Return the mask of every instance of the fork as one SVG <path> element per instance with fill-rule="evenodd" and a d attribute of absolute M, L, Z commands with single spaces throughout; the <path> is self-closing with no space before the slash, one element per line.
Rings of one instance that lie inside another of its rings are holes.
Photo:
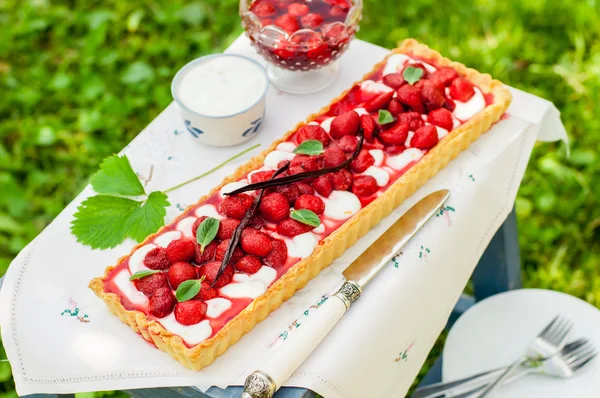
<path fill-rule="evenodd" d="M 483 373 L 463 379 L 453 381 L 444 383 L 439 383 L 418 389 L 413 397 L 418 398 L 423 398 L 434 397 L 441 391 L 445 391 L 453 387 L 461 386 L 465 383 L 471 383 L 480 386 L 482 385 L 476 381 L 481 377 L 494 373 L 491 377 L 504 378 L 513 370 L 529 361 L 538 361 L 543 360 L 559 352 L 563 347 L 565 339 L 572 326 L 570 321 L 560 316 L 556 316 L 540 333 L 531 343 L 528 348 L 526 355 L 511 365 L 497 370 Z M 501 370 L 503 374 L 497 376 Z M 502 380 L 497 380 L 497 384 Z M 487 382 L 491 380 L 488 377 Z"/>
<path fill-rule="evenodd" d="M 504 385 L 529 374 L 539 374 L 561 378 L 569 378 L 589 363 L 597 356 L 597 352 L 591 343 L 586 339 L 582 338 L 567 344 L 558 354 L 540 362 L 532 361 L 520 367 L 507 378 L 504 382 Z M 488 372 L 486 376 L 480 377 L 474 384 L 464 383 L 446 390 L 436 392 L 426 397 L 435 398 L 465 398 L 482 390 L 486 384 L 490 382 L 502 369 L 499 369 Z"/>

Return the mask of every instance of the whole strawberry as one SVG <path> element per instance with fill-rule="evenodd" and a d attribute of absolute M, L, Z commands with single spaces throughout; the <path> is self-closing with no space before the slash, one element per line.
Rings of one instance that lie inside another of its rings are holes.
<path fill-rule="evenodd" d="M 265 264 L 271 267 L 278 268 L 284 265 L 287 259 L 288 254 L 287 253 L 287 245 L 281 240 L 276 239 L 272 241 L 272 250 L 263 260 Z"/>
<path fill-rule="evenodd" d="M 224 258 L 226 252 L 229 246 L 231 239 L 225 239 L 217 247 L 215 256 L 215 260 L 221 262 Z M 232 264 L 238 261 L 242 256 L 243 258 L 243 253 L 239 246 L 234 249 L 233 255 L 230 260 L 229 264 Z"/>
<path fill-rule="evenodd" d="M 285 196 L 278 192 L 274 192 L 266 195 L 263 197 L 259 205 L 259 214 L 267 221 L 275 223 L 284 219 L 289 216 L 290 207 L 288 202 Z"/>
<path fill-rule="evenodd" d="M 261 172 L 256 172 L 251 174 L 250 178 L 250 182 L 252 183 L 256 183 L 266 181 L 270 179 L 272 179 L 271 178 L 275 172 L 276 171 L 259 171 Z"/>
<path fill-rule="evenodd" d="M 422 100 L 421 93 L 421 89 L 415 85 L 406 84 L 399 88 L 397 92 L 397 99 L 403 104 L 415 111 L 419 113 L 425 113 L 425 107 Z"/>
<path fill-rule="evenodd" d="M 346 153 L 341 149 L 337 146 L 331 145 L 325 150 L 324 155 L 324 163 L 325 167 L 333 167 L 337 166 L 345 161 L 346 161 Z"/>
<path fill-rule="evenodd" d="M 360 126 L 360 118 L 357 113 L 351 110 L 340 115 L 336 116 L 333 120 L 331 124 L 330 134 L 332 138 L 338 139 L 345 135 L 356 135 Z"/>
<path fill-rule="evenodd" d="M 217 261 L 213 261 L 206 264 L 200 268 L 199 273 L 201 277 L 205 277 L 205 281 L 211 284 L 213 283 L 221 266 L 221 262 Z M 221 275 L 213 287 L 220 288 L 228 284 L 232 281 L 234 270 L 231 265 L 227 265 Z"/>
<path fill-rule="evenodd" d="M 437 144 L 438 140 L 438 135 L 435 126 L 431 125 L 426 125 L 416 131 L 413 137 L 412 137 L 410 145 L 413 147 L 421 149 L 427 149 L 431 148 Z"/>
<path fill-rule="evenodd" d="M 143 277 L 134 281 L 134 284 L 137 290 L 138 290 L 148 297 L 150 297 L 155 294 L 155 292 L 161 289 L 165 288 L 169 289 L 167 273 L 158 273 Z"/>
<path fill-rule="evenodd" d="M 284 196 L 287 200 L 289 204 L 292 204 L 301 193 L 300 190 L 296 184 L 285 184 L 287 185 L 282 185 L 275 187 L 275 192 L 276 192 Z"/>
<path fill-rule="evenodd" d="M 188 280 L 197 279 L 197 272 L 195 267 L 190 264 L 186 262 L 177 262 L 170 267 L 168 274 L 169 283 L 173 290 L 176 290 L 180 284 Z"/>
<path fill-rule="evenodd" d="M 440 86 L 445 87 L 449 86 L 455 78 L 459 77 L 458 72 L 454 69 L 450 67 L 441 67 L 431 74 L 429 78 L 436 86 Z"/>
<path fill-rule="evenodd" d="M 261 257 L 268 255 L 271 250 L 272 246 L 271 240 L 268 236 L 261 232 L 252 228 L 247 228 L 242 232 L 241 243 L 241 247 L 245 253 Z"/>
<path fill-rule="evenodd" d="M 148 310 L 151 315 L 157 318 L 163 318 L 171 313 L 176 304 L 176 300 L 169 288 L 160 288 L 150 297 L 148 306 Z"/>
<path fill-rule="evenodd" d="M 353 179 L 351 172 L 346 169 L 342 169 L 334 173 L 331 173 L 330 176 L 332 183 L 334 189 L 343 191 L 348 190 L 352 187 Z"/>
<path fill-rule="evenodd" d="M 311 211 L 318 215 L 323 213 L 325 209 L 325 205 L 322 199 L 316 196 L 312 195 L 301 195 L 296 201 L 294 207 L 297 210 L 302 209 L 306 209 Z"/>
<path fill-rule="evenodd" d="M 303 182 L 297 182 L 292 184 L 294 185 L 298 188 L 300 195 L 307 194 L 311 195 L 314 194 L 314 190 L 312 186 L 310 184 Z"/>
<path fill-rule="evenodd" d="M 202 223 L 202 222 L 209 217 L 205 216 L 202 216 L 198 218 L 197 218 L 192 227 L 192 232 L 194 237 L 196 237 L 198 228 Z"/>
<path fill-rule="evenodd" d="M 166 253 L 171 263 L 182 262 L 180 261 L 187 262 L 191 261 L 195 254 L 195 245 L 194 241 L 186 238 L 175 240 L 169 243 L 166 249 Z"/>
<path fill-rule="evenodd" d="M 387 109 L 394 117 L 396 117 L 400 114 L 405 111 L 405 109 L 403 105 L 398 100 L 394 98 L 390 102 Z"/>
<path fill-rule="evenodd" d="M 425 124 L 421 116 L 418 112 L 406 112 L 398 115 L 398 122 L 405 123 L 409 124 L 409 131 L 415 131 L 421 127 Z"/>
<path fill-rule="evenodd" d="M 219 206 L 219 212 L 224 215 L 228 217 L 241 220 L 245 215 L 251 207 L 254 200 L 252 196 L 244 193 L 240 193 L 242 194 L 228 196 L 223 200 Z"/>
<path fill-rule="evenodd" d="M 276 10 L 275 9 L 274 5 L 267 1 L 261 1 L 259 2 L 254 2 L 252 5 L 250 10 L 257 16 L 261 18 L 269 17 L 270 16 L 274 15 Z"/>
<path fill-rule="evenodd" d="M 369 142 L 373 142 L 374 139 L 379 130 L 379 126 L 372 116 L 365 114 L 360 117 L 361 121 L 361 125 L 363 129 L 364 139 Z"/>
<path fill-rule="evenodd" d="M 409 125 L 407 123 L 399 122 L 391 128 L 387 130 L 380 132 L 379 137 L 385 144 L 390 145 L 400 145 L 404 144 L 408 136 L 409 129 Z"/>
<path fill-rule="evenodd" d="M 333 185 L 329 174 L 325 175 L 319 176 L 313 183 L 314 190 L 320 195 L 325 197 L 329 197 L 333 190 Z"/>
<path fill-rule="evenodd" d="M 451 82 L 450 89 L 450 96 L 454 99 L 461 102 L 467 102 L 472 98 L 475 93 L 473 84 L 467 80 L 463 78 L 458 78 Z"/>
<path fill-rule="evenodd" d="M 246 255 L 235 264 L 235 269 L 241 272 L 248 274 L 253 274 L 259 271 L 262 266 L 260 259 L 258 257 L 250 255 Z"/>
<path fill-rule="evenodd" d="M 176 304 L 175 307 L 174 312 L 176 320 L 181 324 L 187 326 L 197 324 L 204 319 L 208 306 L 204 301 L 194 300 L 182 302 Z"/>
<path fill-rule="evenodd" d="M 383 78 L 383 83 L 388 86 L 396 90 L 400 88 L 401 86 L 405 84 L 405 81 L 402 73 L 392 73 L 385 75 Z"/>
<path fill-rule="evenodd" d="M 220 221 L 218 231 L 216 237 L 219 240 L 229 239 L 233 236 L 235 229 L 239 226 L 240 222 L 239 220 L 227 218 Z"/>
<path fill-rule="evenodd" d="M 148 268 L 154 270 L 164 270 L 170 267 L 171 263 L 164 248 L 157 247 L 153 249 L 147 253 L 144 259 L 144 265 Z"/>
<path fill-rule="evenodd" d="M 443 107 L 445 101 L 445 97 L 442 91 L 432 83 L 426 80 L 422 80 L 419 82 L 423 82 L 422 89 L 422 98 L 424 103 L 427 110 L 431 111 Z"/>
<path fill-rule="evenodd" d="M 355 150 L 358 144 L 358 140 L 356 136 L 346 135 L 341 138 L 338 143 L 338 147 L 343 151 L 346 153 L 353 153 Z M 370 117 L 367 115 L 362 115 L 365 116 Z"/>
<path fill-rule="evenodd" d="M 370 113 L 376 112 L 381 109 L 386 108 L 392 99 L 394 95 L 394 91 L 385 92 L 380 94 L 366 102 L 364 106 L 365 110 Z"/>
<path fill-rule="evenodd" d="M 438 109 L 433 111 L 428 114 L 428 122 L 432 124 L 443 128 L 449 131 L 453 129 L 453 117 L 451 112 L 447 110 L 442 108 L 443 109 Z"/>
<path fill-rule="evenodd" d="M 300 222 L 291 218 L 281 221 L 277 226 L 277 231 L 280 235 L 288 237 L 292 237 L 308 232 L 315 227 Z"/>
<path fill-rule="evenodd" d="M 194 298 L 194 299 L 209 300 L 213 298 L 217 297 L 218 293 L 216 289 L 215 288 L 211 288 L 210 284 L 211 283 L 205 280 L 204 279 L 201 283 L 201 288 L 199 292 Z"/>
<path fill-rule="evenodd" d="M 300 28 L 299 24 L 297 20 L 293 15 L 287 14 L 283 14 L 275 19 L 274 24 L 279 27 L 288 33 L 291 34 L 298 30 Z"/>
<path fill-rule="evenodd" d="M 307 5 L 300 3 L 293 3 L 288 6 L 288 12 L 289 14 L 297 17 L 301 17 L 307 15 L 309 12 L 309 8 Z"/>
<path fill-rule="evenodd" d="M 352 188 L 352 191 L 355 195 L 363 197 L 369 196 L 373 194 L 378 191 L 378 186 L 376 180 L 371 176 L 357 176 L 354 181 Z"/>
<path fill-rule="evenodd" d="M 356 173 L 361 173 L 367 170 L 371 166 L 375 163 L 374 157 L 370 154 L 368 150 L 362 148 L 357 157 L 351 162 L 350 166 L 352 170 Z"/>
<path fill-rule="evenodd" d="M 324 20 L 322 16 L 320 14 L 316 13 L 309 13 L 301 18 L 301 21 L 302 27 L 310 29 L 315 29 L 319 27 L 323 22 Z"/>
<path fill-rule="evenodd" d="M 212 261 L 215 257 L 218 245 L 217 241 L 213 241 L 206 246 L 202 252 L 200 245 L 196 245 L 194 260 L 194 264 L 201 265 L 209 261 Z"/>
<path fill-rule="evenodd" d="M 327 146 L 331 142 L 331 138 L 327 133 L 320 125 L 308 124 L 301 127 L 295 135 L 294 138 L 295 143 L 299 145 L 303 142 L 309 140 L 316 140 L 322 142 L 323 146 Z"/>

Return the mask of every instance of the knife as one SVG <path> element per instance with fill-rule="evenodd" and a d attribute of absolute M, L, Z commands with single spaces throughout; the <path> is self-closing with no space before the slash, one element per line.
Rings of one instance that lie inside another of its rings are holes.
<path fill-rule="evenodd" d="M 274 394 L 328 334 L 351 306 L 361 295 L 364 287 L 399 251 L 440 208 L 450 196 L 449 190 L 443 189 L 430 194 L 419 201 L 407 211 L 380 237 L 364 252 L 345 269 L 342 273 L 346 280 L 338 291 L 323 303 L 313 315 L 303 322 L 302 327 L 295 330 L 277 349 L 260 369 L 253 372 L 246 378 L 242 398 L 271 398 Z"/>

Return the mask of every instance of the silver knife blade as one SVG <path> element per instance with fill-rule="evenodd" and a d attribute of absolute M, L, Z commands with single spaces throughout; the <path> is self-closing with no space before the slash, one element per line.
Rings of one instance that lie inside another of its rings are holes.
<path fill-rule="evenodd" d="M 362 289 L 400 250 L 417 232 L 440 208 L 450 196 L 450 190 L 444 189 L 430 194 L 419 201 L 408 210 L 391 226 L 364 252 L 347 267 L 342 273 L 345 278 L 349 281 L 354 282 Z"/>

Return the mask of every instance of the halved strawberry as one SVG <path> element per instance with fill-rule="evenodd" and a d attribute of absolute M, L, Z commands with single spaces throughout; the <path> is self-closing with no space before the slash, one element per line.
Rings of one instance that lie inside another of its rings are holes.
<path fill-rule="evenodd" d="M 358 196 L 363 196 L 361 197 L 369 196 L 375 193 L 379 188 L 376 181 L 374 177 L 370 176 L 362 175 L 364 176 L 357 176 L 354 180 L 353 186 L 351 191 Z"/>
<path fill-rule="evenodd" d="M 473 84 L 467 80 L 463 78 L 458 78 L 451 82 L 450 89 L 450 94 L 452 98 L 461 102 L 467 102 L 472 98 L 475 93 Z"/>
<path fill-rule="evenodd" d="M 204 276 L 206 281 L 212 284 L 216 277 L 221 265 L 221 261 L 213 261 L 206 264 L 199 269 L 199 276 L 202 277 Z M 227 265 L 221 275 L 213 287 L 220 288 L 228 284 L 232 281 L 234 270 L 231 265 Z"/>
<path fill-rule="evenodd" d="M 396 90 L 406 83 L 402 73 L 389 73 L 383 77 L 383 83 L 388 86 Z"/>
<path fill-rule="evenodd" d="M 428 77 L 436 86 L 448 87 L 451 84 L 453 80 L 459 77 L 458 72 L 454 69 L 450 67 L 440 67 Z"/>
<path fill-rule="evenodd" d="M 151 315 L 157 318 L 163 318 L 171 313 L 176 304 L 176 300 L 172 292 L 169 288 L 160 288 L 150 297 L 148 305 L 148 310 Z"/>
<path fill-rule="evenodd" d="M 277 231 L 280 235 L 288 237 L 293 237 L 307 232 L 315 228 L 315 227 L 305 224 L 291 218 L 288 218 L 277 224 Z"/>
<path fill-rule="evenodd" d="M 323 128 L 320 125 L 308 124 L 301 127 L 294 136 L 294 141 L 298 145 L 307 140 L 316 140 L 322 142 L 323 146 L 327 146 L 331 142 L 331 138 Z"/>
<path fill-rule="evenodd" d="M 371 166 L 375 163 L 374 157 L 370 154 L 368 150 L 362 148 L 357 157 L 351 162 L 350 166 L 352 170 L 356 173 L 361 173 L 367 170 Z"/>
<path fill-rule="evenodd" d="M 335 117 L 332 122 L 330 132 L 331 137 L 338 139 L 345 135 L 356 135 L 357 132 L 360 125 L 360 118 L 356 112 L 351 110 Z"/>
<path fill-rule="evenodd" d="M 390 91 L 388 92 L 382 93 L 371 99 L 365 103 L 364 107 L 367 112 L 372 113 L 384 108 L 389 104 L 392 99 L 394 95 L 394 91 Z"/>
<path fill-rule="evenodd" d="M 399 122 L 391 128 L 383 131 L 379 133 L 379 137 L 385 144 L 390 145 L 403 145 L 408 137 L 409 127 L 408 123 Z"/>
<path fill-rule="evenodd" d="M 400 101 L 395 98 L 390 101 L 390 102 L 387 109 L 394 117 L 398 116 L 401 113 L 405 111 L 405 110 L 404 106 L 400 103 Z"/>
<path fill-rule="evenodd" d="M 441 108 L 442 109 L 437 109 L 433 111 L 428 114 L 428 122 L 432 124 L 443 128 L 449 131 L 453 129 L 453 117 L 451 112 L 445 109 Z"/>
<path fill-rule="evenodd" d="M 419 113 L 424 113 L 425 109 L 422 99 L 421 94 L 421 89 L 415 85 L 406 84 L 398 89 L 397 94 L 397 99 L 403 104 L 407 106 L 413 110 Z"/>
<path fill-rule="evenodd" d="M 426 125 L 415 131 L 414 135 L 411 140 L 410 146 L 421 149 L 427 149 L 431 148 L 437 144 L 438 140 L 437 129 L 432 125 Z"/>

